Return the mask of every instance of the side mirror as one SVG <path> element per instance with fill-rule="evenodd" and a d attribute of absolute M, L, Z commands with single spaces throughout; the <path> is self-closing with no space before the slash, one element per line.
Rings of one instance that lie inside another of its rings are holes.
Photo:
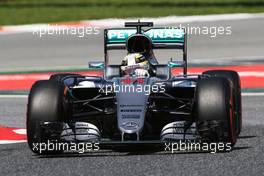
<path fill-rule="evenodd" d="M 168 67 L 172 68 L 179 67 L 184 67 L 185 63 L 184 61 L 169 61 L 168 63 Z"/>
<path fill-rule="evenodd" d="M 93 62 L 89 62 L 88 65 L 89 68 L 99 69 L 103 69 L 105 65 L 104 62 L 98 61 L 91 61 Z"/>

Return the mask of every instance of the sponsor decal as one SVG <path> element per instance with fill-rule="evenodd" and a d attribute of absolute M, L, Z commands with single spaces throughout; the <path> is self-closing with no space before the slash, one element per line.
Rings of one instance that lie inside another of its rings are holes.
<path fill-rule="evenodd" d="M 133 105 L 121 104 L 120 106 L 121 108 L 126 107 L 143 107 L 143 105 Z"/>
<path fill-rule="evenodd" d="M 140 109 L 122 109 L 119 111 L 124 112 L 142 112 L 142 110 Z"/>
<path fill-rule="evenodd" d="M 134 114 L 122 114 L 122 119 L 139 119 L 140 117 L 139 113 L 138 115 Z"/>
<path fill-rule="evenodd" d="M 124 84 L 136 84 L 134 83 L 143 84 L 144 83 L 144 79 L 142 78 L 138 78 L 134 79 L 132 78 L 129 78 L 121 80 L 121 83 Z"/>
<path fill-rule="evenodd" d="M 138 123 L 132 121 L 130 122 L 124 122 L 122 125 L 128 128 L 137 128 L 139 126 Z"/>
<path fill-rule="evenodd" d="M 165 41 L 177 40 L 179 42 L 183 42 L 184 34 L 185 34 L 184 29 L 178 28 L 165 28 L 161 29 L 151 29 L 145 32 L 143 30 L 143 34 L 144 34 L 151 38 L 154 42 Z M 130 36 L 134 34 L 136 34 L 136 30 L 132 29 L 126 29 L 122 30 L 108 30 L 108 32 L 107 37 L 110 42 L 125 42 L 126 39 Z"/>

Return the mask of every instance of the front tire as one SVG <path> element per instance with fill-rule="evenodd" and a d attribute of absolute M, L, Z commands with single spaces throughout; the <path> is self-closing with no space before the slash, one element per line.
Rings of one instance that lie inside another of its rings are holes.
<path fill-rule="evenodd" d="M 31 88 L 28 100 L 27 113 L 27 122 L 26 124 L 27 128 L 27 132 L 28 144 L 30 148 L 34 153 L 41 154 L 39 148 L 34 148 L 34 143 L 46 143 L 51 136 L 46 136 L 44 140 L 41 134 L 41 129 L 40 125 L 44 122 L 58 122 L 62 120 L 64 114 L 63 107 L 63 86 L 59 83 L 54 81 L 44 80 L 42 81 L 37 81 Z M 49 150 L 43 152 L 46 154 L 60 153 L 62 151 L 47 151 Z M 61 129 L 56 129 L 59 130 Z"/>
<path fill-rule="evenodd" d="M 226 78 L 211 77 L 209 78 L 203 78 L 198 81 L 196 89 L 196 112 L 198 123 L 198 130 L 204 141 L 209 142 L 218 142 L 231 143 L 232 147 L 236 142 L 236 134 L 234 122 L 235 122 L 234 115 L 232 95 L 232 86 Z"/>
<path fill-rule="evenodd" d="M 236 133 L 238 137 L 241 132 L 242 128 L 242 110 L 241 91 L 241 85 L 240 78 L 237 72 L 236 71 L 228 70 L 210 70 L 205 72 L 204 71 L 203 75 L 209 75 L 215 77 L 221 77 L 226 78 L 232 83 L 233 91 L 233 96 L 234 104 L 235 102 L 234 108 L 236 119 Z"/>

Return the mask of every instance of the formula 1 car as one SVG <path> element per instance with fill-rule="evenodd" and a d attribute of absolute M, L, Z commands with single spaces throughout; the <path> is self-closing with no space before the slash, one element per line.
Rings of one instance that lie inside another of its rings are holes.
<path fill-rule="evenodd" d="M 30 91 L 27 109 L 27 134 L 29 147 L 34 153 L 42 154 L 35 145 L 36 143 L 59 142 L 74 143 L 85 142 L 97 143 L 101 146 L 113 147 L 118 145 L 143 144 L 161 144 L 168 141 L 191 140 L 205 141 L 209 143 L 216 142 L 230 143 L 234 147 L 242 126 L 240 77 L 237 72 L 229 70 L 210 70 L 198 75 L 188 75 L 187 68 L 187 35 L 183 28 L 154 28 L 152 22 L 138 22 L 125 22 L 125 28 L 112 28 L 104 30 L 104 62 L 90 62 L 89 67 L 103 70 L 103 76 L 91 76 L 68 73 L 53 74 L 49 80 L 42 80 L 35 82 Z M 153 54 L 155 49 L 174 49 L 182 52 L 182 60 L 168 60 L 168 64 L 159 64 L 156 58 L 149 58 L 152 73 L 147 76 L 139 77 L 132 73 L 135 68 L 131 67 L 129 75 L 123 76 L 119 65 L 110 64 L 108 51 L 126 49 L 130 52 L 139 52 L 143 50 Z M 175 75 L 171 74 L 173 69 L 182 69 L 182 73 Z M 55 152 L 46 150 L 44 154 L 60 153 L 61 149 Z"/>

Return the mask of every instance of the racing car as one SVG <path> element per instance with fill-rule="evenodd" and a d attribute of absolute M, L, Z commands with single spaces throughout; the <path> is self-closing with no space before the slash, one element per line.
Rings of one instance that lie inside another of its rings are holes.
<path fill-rule="evenodd" d="M 147 144 L 162 144 L 168 141 L 192 140 L 203 141 L 210 143 L 215 142 L 229 143 L 234 146 L 242 127 L 241 91 L 240 78 L 237 72 L 230 70 L 209 70 L 197 75 L 189 75 L 187 69 L 187 35 L 184 28 L 153 27 L 153 22 L 125 22 L 124 28 L 110 28 L 104 30 L 104 62 L 90 62 L 88 67 L 104 71 L 102 76 L 93 76 L 68 73 L 52 74 L 49 80 L 40 80 L 34 83 L 29 93 L 27 109 L 27 134 L 29 147 L 34 153 L 42 154 L 39 149 L 35 147 L 36 143 L 58 142 L 75 143 L 85 142 L 97 143 L 101 146 L 113 147 L 118 145 Z M 173 49 L 182 53 L 182 59 L 168 59 L 167 65 L 158 63 L 159 58 L 149 57 L 149 66 L 152 71 L 149 75 L 138 76 L 133 73 L 138 66 L 131 66 L 128 73 L 124 75 L 121 69 L 121 65 L 111 63 L 109 57 L 109 50 L 126 50 L 130 52 L 143 52 L 153 53 L 158 49 Z M 63 151 L 47 151 L 43 154 L 60 153 Z M 173 69 L 181 69 L 180 73 L 173 75 Z"/>

